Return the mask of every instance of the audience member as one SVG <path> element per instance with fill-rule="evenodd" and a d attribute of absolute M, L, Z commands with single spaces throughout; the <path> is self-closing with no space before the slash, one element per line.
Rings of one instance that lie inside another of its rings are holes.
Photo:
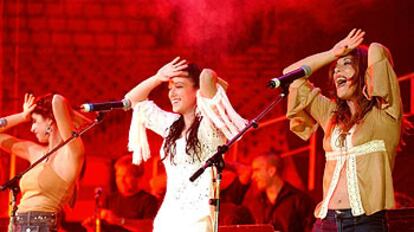
<path fill-rule="evenodd" d="M 252 180 L 254 184 L 248 191 L 242 205 L 247 207 L 252 213 L 256 224 L 272 224 L 275 230 L 286 232 L 296 232 L 310 231 L 313 223 L 313 212 L 314 204 L 310 197 L 306 194 L 295 188 L 286 182 L 280 177 L 283 170 L 283 165 L 282 160 L 279 156 L 273 155 L 261 155 L 254 159 L 252 165 Z"/>
<path fill-rule="evenodd" d="M 152 223 L 158 209 L 159 204 L 157 198 L 149 193 L 148 193 L 140 188 L 140 180 L 144 173 L 143 165 L 137 166 L 133 164 L 131 156 L 125 155 L 118 159 L 115 165 L 115 178 L 118 191 L 106 198 L 102 208 L 100 211 L 100 216 L 103 222 L 102 225 L 102 231 L 109 231 L 113 232 L 124 231 L 136 231 L 141 232 L 152 231 Z M 84 225 L 90 228 L 94 221 L 93 216 L 84 221 Z"/>

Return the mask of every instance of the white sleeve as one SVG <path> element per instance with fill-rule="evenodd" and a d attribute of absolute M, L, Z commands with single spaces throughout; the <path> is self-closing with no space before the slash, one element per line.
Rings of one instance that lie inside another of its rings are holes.
<path fill-rule="evenodd" d="M 147 137 L 145 129 L 147 128 L 153 131 L 163 137 L 167 137 L 168 129 L 174 121 L 178 119 L 179 115 L 168 112 L 161 109 L 152 101 L 145 100 L 136 104 L 134 107 L 129 133 L 128 149 L 133 152 L 133 163 L 138 164 L 149 159 L 150 157 L 150 151 Z"/>
<path fill-rule="evenodd" d="M 247 121 L 240 116 L 233 108 L 224 90 L 221 86 L 217 84 L 217 90 L 216 94 L 212 99 L 201 96 L 199 90 L 197 93 L 197 105 L 202 115 L 210 120 L 214 126 L 218 128 L 226 137 L 228 139 L 232 139 L 238 132 L 244 128 L 247 123 Z"/>

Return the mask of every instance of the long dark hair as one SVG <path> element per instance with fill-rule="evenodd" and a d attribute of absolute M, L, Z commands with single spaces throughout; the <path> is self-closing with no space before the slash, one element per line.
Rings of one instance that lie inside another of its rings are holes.
<path fill-rule="evenodd" d="M 175 165 L 174 158 L 176 151 L 176 140 L 180 138 L 183 130 L 185 126 L 183 114 L 178 119 L 173 123 L 169 129 L 169 133 L 165 140 L 163 148 L 165 155 L 163 161 L 168 155 L 170 158 L 170 162 Z M 201 115 L 195 115 L 195 119 L 185 135 L 187 143 L 186 144 L 186 154 L 192 157 L 194 162 L 196 157 L 199 161 L 200 159 L 201 145 L 198 138 L 198 130 L 201 120 Z M 196 64 L 188 64 L 188 67 L 184 71 L 188 72 L 188 76 L 193 82 L 194 88 L 199 89 L 199 77 L 201 72 Z"/>
<path fill-rule="evenodd" d="M 352 115 L 349 107 L 346 100 L 339 98 L 335 93 L 336 108 L 333 113 L 333 120 L 331 125 L 339 125 L 343 132 L 348 132 L 351 127 L 355 124 L 359 123 L 364 117 L 375 105 L 377 101 L 374 96 L 372 99 L 367 99 L 363 93 L 365 85 L 365 74 L 367 69 L 368 61 L 368 48 L 365 46 L 360 46 L 355 49 L 348 54 L 352 56 L 352 65 L 356 72 L 352 78 L 356 84 L 356 88 L 355 93 L 357 97 L 356 113 Z M 331 78 L 332 83 L 334 86 L 334 82 L 333 75 L 334 71 L 336 62 L 334 62 L 330 68 L 329 74 Z"/>

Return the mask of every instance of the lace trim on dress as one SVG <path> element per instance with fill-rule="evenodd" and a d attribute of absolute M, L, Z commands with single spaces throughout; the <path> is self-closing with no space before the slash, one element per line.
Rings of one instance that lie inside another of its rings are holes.
<path fill-rule="evenodd" d="M 332 196 L 339 179 L 340 173 L 344 163 L 345 160 L 341 155 L 337 161 L 333 175 L 327 194 L 323 201 L 321 208 L 320 212 L 319 210 L 318 218 L 325 218 L 327 214 L 328 209 L 328 205 L 330 200 Z"/>
<path fill-rule="evenodd" d="M 340 156 L 357 156 L 364 155 L 369 153 L 386 151 L 385 144 L 383 140 L 373 140 L 358 146 L 350 148 L 345 154 L 341 151 L 336 151 L 326 152 L 326 160 L 338 160 L 339 155 Z"/>
<path fill-rule="evenodd" d="M 246 124 L 246 120 L 241 117 L 233 108 L 225 93 L 224 89 L 217 83 L 217 92 L 215 96 L 211 99 L 204 97 L 200 96 L 200 91 L 197 92 L 197 104 L 200 111 L 202 115 L 207 117 L 226 137 L 228 139 L 232 139 L 238 132 L 244 128 Z"/>
<path fill-rule="evenodd" d="M 150 151 L 146 131 L 144 124 L 144 117 L 143 108 L 139 106 L 140 102 L 134 107 L 131 121 L 129 133 L 128 150 L 133 152 L 132 157 L 132 163 L 138 165 L 143 161 L 147 161 L 150 157 Z"/>
<path fill-rule="evenodd" d="M 352 215 L 357 216 L 361 215 L 365 213 L 365 211 L 362 206 L 362 202 L 359 188 L 358 184 L 357 175 L 356 160 L 356 156 L 351 154 L 348 158 L 346 174 L 347 174 L 348 186 L 349 200 L 351 208 L 352 214 Z M 364 153 L 367 154 L 369 153 Z"/>
<path fill-rule="evenodd" d="M 234 110 L 229 100 L 228 99 L 224 90 L 221 86 L 217 84 L 217 90 L 216 94 L 212 99 L 206 98 L 201 96 L 199 90 L 197 93 L 197 106 L 200 111 L 201 115 L 206 117 L 211 122 L 225 135 L 227 139 L 231 139 L 246 125 L 246 121 Z M 128 150 L 133 152 L 133 163 L 138 164 L 149 159 L 151 157 L 144 123 L 145 121 L 144 107 L 139 106 L 149 101 L 144 101 L 136 104 L 134 108 L 129 134 Z"/>

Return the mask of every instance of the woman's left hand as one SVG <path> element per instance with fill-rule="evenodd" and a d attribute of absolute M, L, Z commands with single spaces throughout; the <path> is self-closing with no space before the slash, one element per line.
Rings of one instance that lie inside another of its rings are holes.
<path fill-rule="evenodd" d="M 31 114 L 35 108 L 37 106 L 35 102 L 35 98 L 33 94 L 27 93 L 26 93 L 24 97 L 23 112 L 23 116 L 25 120 L 29 120 Z"/>

